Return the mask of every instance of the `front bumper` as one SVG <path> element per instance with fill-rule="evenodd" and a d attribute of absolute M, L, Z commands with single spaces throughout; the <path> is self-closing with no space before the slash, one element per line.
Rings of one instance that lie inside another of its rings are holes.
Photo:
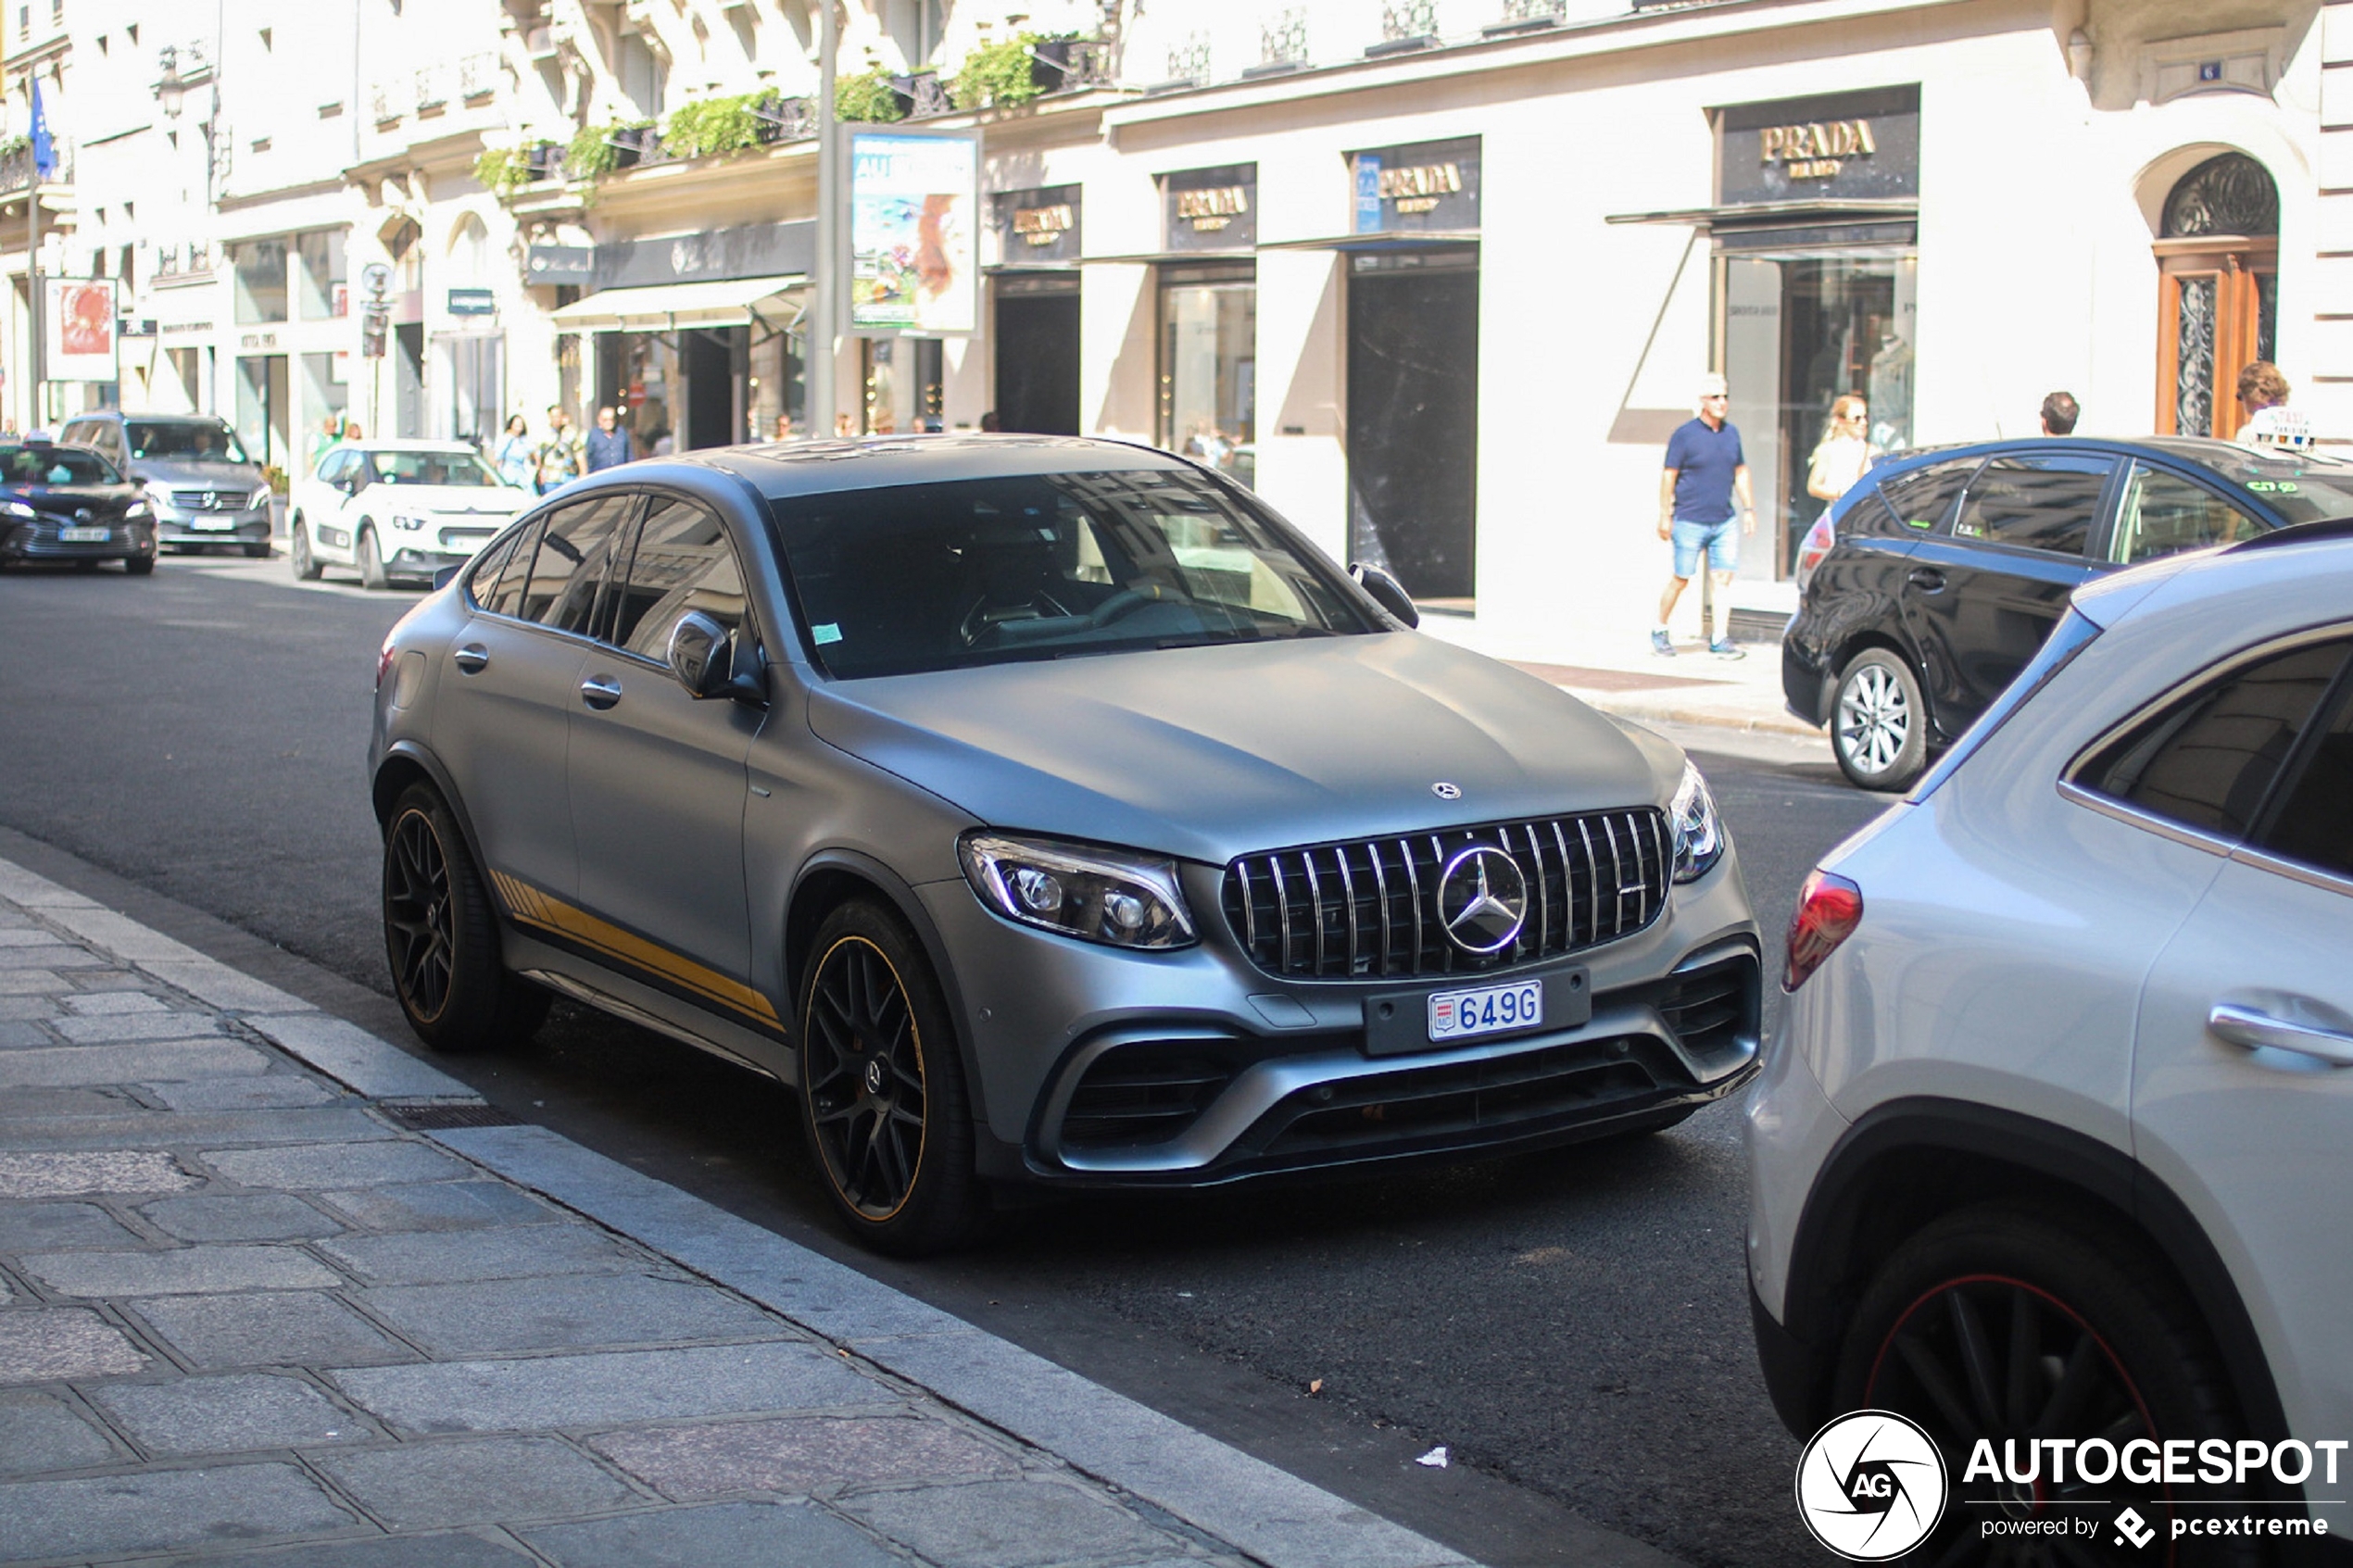
<path fill-rule="evenodd" d="M 379 534 L 386 571 L 396 576 L 431 576 L 447 568 L 465 565 L 508 521 L 502 518 L 485 523 L 434 521 L 422 530 L 384 529 Z"/>
<path fill-rule="evenodd" d="M 173 507 L 159 508 L 157 515 L 157 535 L 158 544 L 177 547 L 213 546 L 240 546 L 269 543 L 272 531 L 271 508 L 267 507 L 229 510 L 191 509 Z"/>
<path fill-rule="evenodd" d="M 1075 1186 L 1190 1187 L 1379 1161 L 1497 1153 L 1590 1138 L 1655 1123 L 1732 1094 L 1755 1075 L 1761 1013 L 1761 947 L 1731 854 L 1705 878 L 1676 889 L 1668 915 L 1630 936 L 1545 962 L 1472 975 L 1310 982 L 1277 980 L 1251 965 L 1224 928 L 1215 895 L 1217 868 L 1189 868 L 1187 897 L 1205 926 L 1199 946 L 1163 955 L 1126 952 L 1019 928 L 986 910 L 960 879 L 920 888 L 955 973 L 984 1127 L 984 1175 Z M 1366 1008 L 1375 998 L 1539 977 L 1559 986 L 1581 971 L 1594 1000 L 1585 1023 L 1380 1055 L 1367 1049 Z"/>
<path fill-rule="evenodd" d="M 98 561 L 153 558 L 157 549 L 156 529 L 149 521 L 107 523 L 107 538 L 102 541 L 68 542 L 60 537 L 61 521 L 45 515 L 35 521 L 0 520 L 0 559 L 30 562 L 94 560 Z"/>

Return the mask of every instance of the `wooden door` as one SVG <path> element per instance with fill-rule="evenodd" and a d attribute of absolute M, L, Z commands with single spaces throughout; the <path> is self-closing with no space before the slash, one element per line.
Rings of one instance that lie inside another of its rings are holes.
<path fill-rule="evenodd" d="M 2198 237 L 2185 240 L 2159 240 L 2155 246 L 2160 273 L 2156 433 L 2233 437 L 2248 415 L 2236 402 L 2236 376 L 2248 362 L 2274 358 L 2276 313 L 2276 239 Z"/>

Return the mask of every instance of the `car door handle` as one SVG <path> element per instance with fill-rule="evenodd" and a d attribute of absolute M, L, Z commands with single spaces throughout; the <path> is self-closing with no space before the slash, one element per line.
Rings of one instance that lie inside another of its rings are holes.
<path fill-rule="evenodd" d="M 479 644 L 462 646 L 452 654 L 452 660 L 463 673 L 472 674 L 480 672 L 489 663 L 489 656 L 486 649 Z"/>
<path fill-rule="evenodd" d="M 1907 580 L 1912 586 L 1924 593 L 1931 594 L 1941 592 L 1946 585 L 1946 579 L 1943 571 L 1931 568 L 1920 567 L 1911 569 L 1907 574 Z"/>
<path fill-rule="evenodd" d="M 582 681 L 579 690 L 584 701 L 590 708 L 601 710 L 610 709 L 616 705 L 623 696 L 621 684 L 617 679 L 604 676 L 591 676 Z"/>
<path fill-rule="evenodd" d="M 2283 1019 L 2259 1010 L 2231 1003 L 2217 1003 L 2208 1013 L 2208 1027 L 2218 1038 L 2246 1048 L 2275 1047 L 2313 1057 L 2337 1067 L 2353 1068 L 2353 1034 Z"/>

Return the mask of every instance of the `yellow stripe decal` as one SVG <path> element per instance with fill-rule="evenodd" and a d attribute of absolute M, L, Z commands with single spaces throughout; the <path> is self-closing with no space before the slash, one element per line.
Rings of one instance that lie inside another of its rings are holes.
<path fill-rule="evenodd" d="M 520 923 L 540 927 L 603 954 L 659 975 L 700 997 L 781 1029 L 781 1022 L 769 999 L 754 989 L 558 899 L 504 872 L 493 871 L 490 876 L 511 917 Z"/>

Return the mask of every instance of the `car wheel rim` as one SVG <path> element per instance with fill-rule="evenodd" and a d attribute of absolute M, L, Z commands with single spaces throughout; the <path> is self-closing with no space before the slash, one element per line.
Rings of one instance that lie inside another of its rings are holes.
<path fill-rule="evenodd" d="M 423 813 L 411 810 L 395 825 L 387 855 L 386 924 L 396 980 L 402 997 L 421 1018 L 438 1018 L 449 996 L 453 951 L 448 862 L 437 833 Z"/>
<path fill-rule="evenodd" d="M 900 977 L 881 950 L 862 937 L 844 937 L 821 959 L 804 1024 L 803 1087 L 819 1152 L 836 1189 L 853 1210 L 869 1220 L 887 1220 L 903 1208 L 912 1190 L 922 1157 L 927 1103 L 917 1029 Z"/>
<path fill-rule="evenodd" d="M 1875 777 L 1893 770 L 1907 744 L 1912 721 L 1908 699 L 1894 673 L 1882 665 L 1871 664 L 1858 671 L 1846 684 L 1839 697 L 1837 733 L 1842 753 L 1861 771 Z"/>
<path fill-rule="evenodd" d="M 1955 1496 L 1986 1501 L 2007 1519 L 2046 1519 L 2064 1514 L 2097 1519 L 2097 1536 L 2070 1537 L 2086 1562 L 2109 1562 L 2108 1525 L 2128 1507 L 2164 1534 L 2171 1502 L 2163 1484 L 2138 1485 L 2119 1470 L 2102 1481 L 2084 1483 L 2074 1462 L 2055 1484 L 2050 1462 L 2026 1465 L 2039 1440 L 2104 1440 L 2120 1455 L 2126 1443 L 2157 1436 L 2145 1398 L 2101 1336 L 2065 1303 L 2038 1287 L 2013 1278 L 1984 1273 L 1948 1281 L 1925 1293 L 1900 1316 L 1880 1345 L 1861 1404 L 1907 1416 L 1922 1425 L 1944 1454 Z M 1928 1559 L 1940 1563 L 2012 1561 L 2017 1537 L 1984 1538 L 1953 1509 L 1936 1537 L 1944 1551 Z M 2014 1459 L 2033 1479 L 1961 1482 L 1979 1440 L 1990 1440 L 1998 1465 Z M 2112 1559 L 2138 1561 L 2135 1550 Z"/>

